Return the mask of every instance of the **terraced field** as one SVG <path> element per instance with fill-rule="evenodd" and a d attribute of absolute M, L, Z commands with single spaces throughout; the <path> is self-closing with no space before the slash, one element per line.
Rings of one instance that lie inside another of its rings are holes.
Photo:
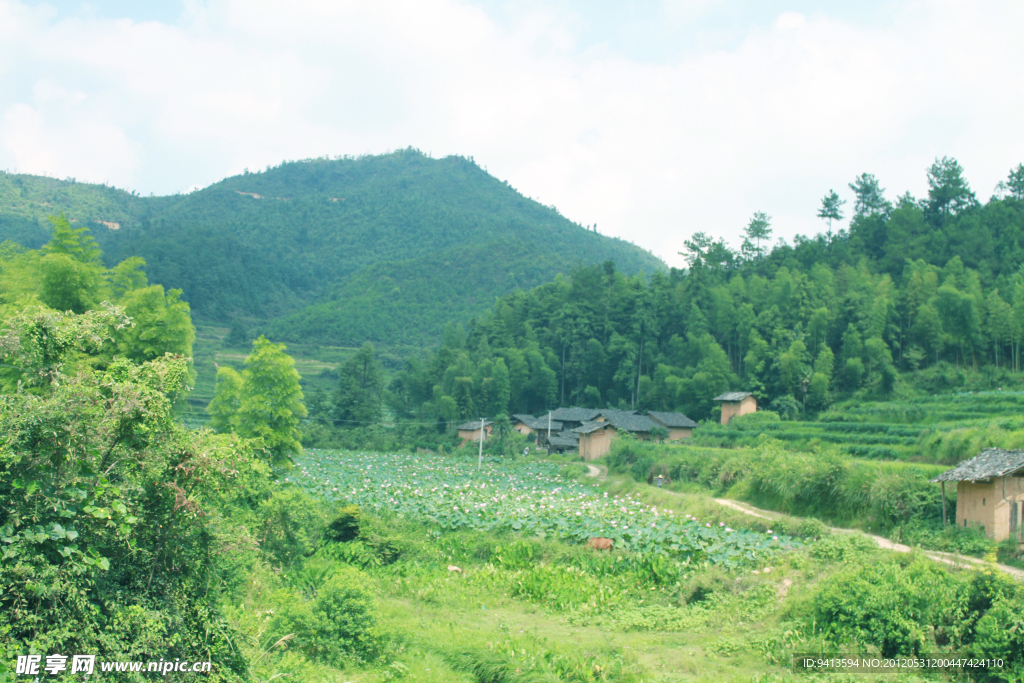
<path fill-rule="evenodd" d="M 950 464 L 975 455 L 982 448 L 990 446 L 1009 448 L 1024 447 L 1024 392 L 995 391 L 931 396 L 888 402 L 848 402 L 820 415 L 817 421 L 786 421 L 738 420 L 728 426 L 704 425 L 696 434 L 695 444 L 724 446 L 751 445 L 761 433 L 767 433 L 796 450 L 810 450 L 821 444 L 835 444 L 845 453 L 859 458 L 894 460 L 909 460 Z"/>

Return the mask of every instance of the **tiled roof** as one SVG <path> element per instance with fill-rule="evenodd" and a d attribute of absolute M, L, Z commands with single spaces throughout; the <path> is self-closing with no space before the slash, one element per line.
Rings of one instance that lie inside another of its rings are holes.
<path fill-rule="evenodd" d="M 753 395 L 749 392 L 726 392 L 713 399 L 715 401 L 724 401 L 729 402 L 740 401 L 747 397 Z"/>
<path fill-rule="evenodd" d="M 611 424 L 608 422 L 584 422 L 581 426 L 574 429 L 571 431 L 581 434 L 588 434 L 607 427 Z"/>
<path fill-rule="evenodd" d="M 607 419 L 614 415 L 637 415 L 640 413 L 635 410 L 627 410 L 608 408 L 604 408 L 597 414 Z"/>
<path fill-rule="evenodd" d="M 481 424 L 480 420 L 473 421 L 467 422 L 457 427 L 458 430 L 476 430 L 480 428 Z M 493 421 L 485 418 L 484 422 L 484 426 L 492 425 Z"/>
<path fill-rule="evenodd" d="M 946 481 L 975 481 L 1004 476 L 1015 472 L 1024 468 L 1024 450 L 1005 450 L 997 448 L 990 448 L 983 451 L 976 457 L 964 462 L 932 479 L 933 482 Z"/>
<path fill-rule="evenodd" d="M 671 428 L 694 428 L 698 426 L 697 423 L 681 413 L 675 412 L 667 412 L 649 411 L 648 415 L 655 420 L 665 426 Z"/>
<path fill-rule="evenodd" d="M 548 444 L 551 446 L 563 448 L 577 448 L 579 444 L 577 440 L 553 436 L 548 440 Z"/>
<path fill-rule="evenodd" d="M 553 419 L 570 422 L 585 422 L 591 420 L 600 413 L 600 410 L 574 407 L 568 408 L 560 408 L 552 411 Z"/>
<path fill-rule="evenodd" d="M 527 424 L 528 426 L 532 424 L 536 418 L 534 416 L 525 414 L 514 414 L 512 416 L 513 420 Z"/>
<path fill-rule="evenodd" d="M 578 434 L 570 429 L 564 429 L 558 433 L 558 436 L 562 438 L 567 438 L 575 440 L 578 440 Z"/>
<path fill-rule="evenodd" d="M 607 422 L 617 429 L 633 432 L 648 432 L 660 426 L 649 417 L 624 411 L 617 411 L 606 414 Z"/>
<path fill-rule="evenodd" d="M 549 416 L 545 415 L 535 419 L 534 421 L 527 424 L 534 430 L 547 432 L 549 428 L 548 417 Z M 563 424 L 559 421 L 552 419 L 550 423 L 550 430 L 554 433 L 562 430 Z"/>

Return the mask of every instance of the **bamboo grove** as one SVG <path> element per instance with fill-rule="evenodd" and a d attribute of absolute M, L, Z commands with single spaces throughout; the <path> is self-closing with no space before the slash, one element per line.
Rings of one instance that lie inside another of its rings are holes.
<path fill-rule="evenodd" d="M 906 193 L 891 203 L 873 175 L 863 174 L 850 184 L 855 200 L 849 228 L 833 230 L 833 221 L 843 218 L 843 201 L 830 190 L 817 214 L 829 223 L 826 233 L 768 247 L 772 231 L 768 215 L 754 214 L 738 251 L 697 231 L 686 242 L 689 268 L 627 278 L 611 264 L 578 268 L 548 284 L 500 298 L 487 314 L 463 327 L 449 325 L 441 348 L 408 361 L 384 393 L 397 417 L 437 418 L 449 421 L 505 413 L 535 413 L 560 404 L 684 411 L 696 420 L 712 416 L 714 395 L 729 389 L 746 389 L 786 417 L 822 410 L 838 398 L 854 394 L 889 396 L 901 381 L 911 387 L 943 372 L 989 373 L 996 383 L 1021 371 L 1020 349 L 1024 328 L 1024 164 L 1014 169 L 987 203 L 979 203 L 955 160 L 943 157 L 928 170 L 929 196 L 918 200 Z"/>

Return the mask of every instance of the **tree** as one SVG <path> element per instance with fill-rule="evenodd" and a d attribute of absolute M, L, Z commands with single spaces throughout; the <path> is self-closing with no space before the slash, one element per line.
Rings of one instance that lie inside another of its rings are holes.
<path fill-rule="evenodd" d="M 274 463 L 286 460 L 294 453 L 301 453 L 298 427 L 301 419 L 307 415 L 297 371 L 294 367 L 294 360 L 286 354 L 284 344 L 273 344 L 262 336 L 253 342 L 252 353 L 245 359 L 245 368 L 240 376 L 228 367 L 218 370 L 218 381 L 215 396 L 207 410 L 216 421 L 217 428 L 222 431 L 233 431 L 246 438 L 259 438 Z"/>
<path fill-rule="evenodd" d="M 837 193 L 830 189 L 829 193 L 821 199 L 821 206 L 817 214 L 819 218 L 826 219 L 828 223 L 827 235 L 829 244 L 832 242 L 832 220 L 842 220 L 844 214 L 840 208 L 847 202 L 840 199 Z"/>
<path fill-rule="evenodd" d="M 73 228 L 63 213 L 58 216 L 49 216 L 52 227 L 51 240 L 42 249 L 43 254 L 64 254 L 82 263 L 100 266 L 102 252 L 97 242 L 85 226 Z"/>
<path fill-rule="evenodd" d="M 769 241 L 773 231 L 771 227 L 771 217 L 762 212 L 756 212 L 753 216 L 744 230 L 744 234 L 748 244 L 753 243 L 753 249 L 749 252 L 756 258 L 762 258 L 764 251 L 761 246 L 761 241 Z"/>
<path fill-rule="evenodd" d="M 139 289 L 134 289 L 126 293 L 121 302 L 127 315 L 133 319 L 134 325 L 121 330 L 116 336 L 117 353 L 137 361 L 151 360 L 170 353 L 191 359 L 196 333 L 191 321 L 189 303 L 180 300 L 181 290 L 171 290 L 165 293 L 163 286 L 155 285 Z"/>
<path fill-rule="evenodd" d="M 66 253 L 55 252 L 45 255 L 40 262 L 41 278 L 39 299 L 49 307 L 59 311 L 70 311 L 79 315 L 100 304 L 103 281 L 102 269 L 97 265 L 80 261 Z"/>
<path fill-rule="evenodd" d="M 854 218 L 876 215 L 887 216 L 892 209 L 891 203 L 884 198 L 884 191 L 873 174 L 863 173 L 848 185 L 855 195 Z M 825 208 L 823 199 L 823 209 Z"/>
<path fill-rule="evenodd" d="M 224 366 L 217 369 L 214 397 L 207 406 L 207 411 L 211 418 L 211 425 L 217 432 L 222 433 L 236 432 L 238 427 L 237 422 L 237 417 L 240 406 L 243 384 L 242 376 L 235 369 L 228 366 Z"/>
<path fill-rule="evenodd" d="M 492 414 L 507 414 L 511 393 L 509 372 L 503 358 L 496 358 L 494 365 L 493 383 L 494 385 Z"/>
<path fill-rule="evenodd" d="M 934 225 L 943 225 L 949 218 L 977 205 L 977 200 L 963 176 L 963 169 L 955 159 L 944 157 L 936 160 L 928 170 L 929 197 L 925 207 L 926 218 Z"/>
<path fill-rule="evenodd" d="M 232 321 L 228 334 L 224 339 L 224 345 L 231 347 L 243 347 L 251 344 L 251 339 L 248 329 L 241 319 L 236 318 Z"/>
<path fill-rule="evenodd" d="M 1019 164 L 1016 169 L 1012 169 L 1006 181 L 1000 182 L 997 186 L 997 190 L 1004 193 L 1011 198 L 1018 200 L 1024 200 L 1024 164 Z"/>
<path fill-rule="evenodd" d="M 382 415 L 383 374 L 379 364 L 376 360 L 373 346 L 368 342 L 338 370 L 338 387 L 333 397 L 335 421 L 343 426 L 358 426 L 380 422 Z"/>

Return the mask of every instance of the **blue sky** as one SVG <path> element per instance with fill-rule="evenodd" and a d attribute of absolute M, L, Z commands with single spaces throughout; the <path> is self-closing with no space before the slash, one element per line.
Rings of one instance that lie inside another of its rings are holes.
<path fill-rule="evenodd" d="M 186 2 L 103 2 L 0 0 L 0 168 L 118 185 L 144 194 L 186 191 L 243 171 L 303 157 L 372 153 L 413 146 L 434 154 L 472 156 L 491 173 L 572 219 L 633 241 L 678 266 L 683 241 L 699 229 L 738 244 L 738 235 L 755 210 L 771 214 L 777 237 L 819 232 L 818 202 L 832 188 L 849 199 L 848 183 L 861 172 L 875 173 L 891 195 L 926 192 L 925 170 L 938 156 L 956 157 L 982 200 L 1024 157 L 1024 91 L 1019 72 L 1024 46 L 1016 35 L 1024 21 L 1024 4 L 1016 0 L 850 2 L 687 0 L 633 2 L 546 0 L 382 0 L 372 3 L 335 0 L 190 0 Z"/>

